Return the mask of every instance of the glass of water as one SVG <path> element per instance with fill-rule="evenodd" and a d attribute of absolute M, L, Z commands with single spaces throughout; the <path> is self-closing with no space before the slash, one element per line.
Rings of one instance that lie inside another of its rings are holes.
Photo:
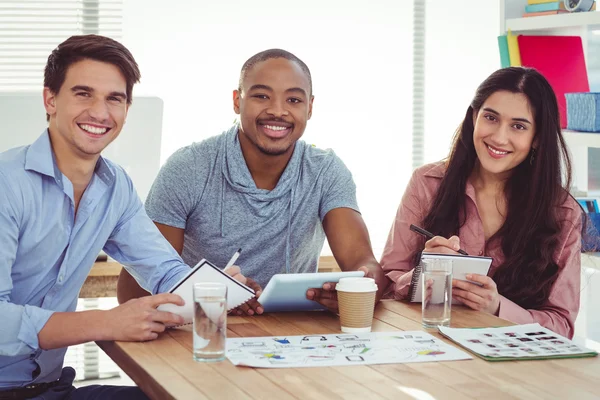
<path fill-rule="evenodd" d="M 227 285 L 219 283 L 196 283 L 193 288 L 194 306 L 193 333 L 193 357 L 195 361 L 221 361 L 225 359 L 226 346 L 227 314 Z"/>
<path fill-rule="evenodd" d="M 451 317 L 452 291 L 452 260 L 439 258 L 441 259 L 433 259 L 421 260 L 422 278 L 422 291 L 423 295 L 422 308 L 422 323 L 425 328 L 431 328 L 439 326 L 449 326 Z"/>

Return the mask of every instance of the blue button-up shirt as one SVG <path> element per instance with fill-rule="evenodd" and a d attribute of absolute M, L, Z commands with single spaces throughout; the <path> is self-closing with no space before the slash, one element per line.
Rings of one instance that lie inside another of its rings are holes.
<path fill-rule="evenodd" d="M 75 216 L 73 187 L 69 179 L 60 172 L 54 159 L 48 133 L 46 130 L 39 139 L 31 145 L 10 150 L 0 154 L 0 389 L 23 386 L 32 383 L 52 381 L 59 378 L 66 349 L 43 350 L 39 348 L 38 334 L 54 312 L 75 311 L 79 292 L 98 254 L 102 250 L 122 264 L 143 287 L 154 294 L 168 291 L 189 269 L 147 216 L 129 177 L 121 167 L 103 158 L 99 159 L 92 179 L 82 197 Z"/>

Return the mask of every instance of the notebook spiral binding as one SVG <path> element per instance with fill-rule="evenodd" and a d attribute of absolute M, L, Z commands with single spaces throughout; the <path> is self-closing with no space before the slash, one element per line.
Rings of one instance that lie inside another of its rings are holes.
<path fill-rule="evenodd" d="M 411 280 L 409 290 L 409 294 L 408 296 L 411 302 L 414 302 L 416 297 L 417 291 L 417 284 L 418 284 L 421 273 L 422 266 L 420 261 L 421 259 L 422 252 L 420 252 L 418 256 L 419 263 L 415 266 Z"/>

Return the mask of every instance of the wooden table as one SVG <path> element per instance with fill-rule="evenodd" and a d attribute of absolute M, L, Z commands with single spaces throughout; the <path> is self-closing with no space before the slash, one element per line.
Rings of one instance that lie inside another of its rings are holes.
<path fill-rule="evenodd" d="M 79 297 L 84 298 L 116 297 L 117 280 L 122 268 L 121 264 L 113 261 L 102 261 L 94 263 L 94 264 L 80 292 Z"/>
<path fill-rule="evenodd" d="M 125 342 L 98 342 L 99 346 L 153 399 L 305 399 L 377 398 L 400 399 L 463 399 L 468 398 L 503 399 L 600 399 L 600 358 L 507 362 L 487 362 L 474 356 L 473 360 L 460 361 L 360 366 L 283 369 L 260 369 L 236 367 L 228 361 L 217 363 L 197 363 L 192 360 L 192 345 L 190 326 L 166 332 L 154 341 L 145 343 Z M 228 317 L 228 336 L 233 337 L 274 336 L 340 333 L 339 320 L 335 315 L 328 313 L 277 313 L 253 317 Z M 376 307 L 373 331 L 422 330 L 420 305 L 387 300 Z M 511 325 L 511 323 L 493 316 L 455 306 L 452 312 L 452 327 L 486 327 Z M 436 336 L 441 337 L 436 331 L 428 330 Z"/>

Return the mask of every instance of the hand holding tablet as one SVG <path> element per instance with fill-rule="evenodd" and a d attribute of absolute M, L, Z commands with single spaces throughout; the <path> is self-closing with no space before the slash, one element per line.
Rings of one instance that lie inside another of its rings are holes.
<path fill-rule="evenodd" d="M 313 300 L 307 299 L 306 294 L 309 289 L 322 288 L 325 283 L 334 282 L 338 282 L 341 277 L 360 277 L 364 276 L 364 271 L 350 271 L 348 272 L 308 273 L 290 274 L 277 274 L 273 276 L 258 299 L 258 301 L 263 307 L 265 312 L 298 311 L 309 311 L 326 310 L 326 307 Z"/>

